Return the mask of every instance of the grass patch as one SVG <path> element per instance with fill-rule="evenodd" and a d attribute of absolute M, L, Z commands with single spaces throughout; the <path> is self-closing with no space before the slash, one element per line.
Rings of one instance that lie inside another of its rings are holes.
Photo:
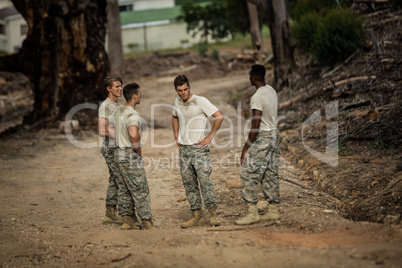
<path fill-rule="evenodd" d="M 219 41 L 215 43 L 208 43 L 208 51 L 213 51 L 215 50 L 219 52 L 221 50 L 231 49 L 236 50 L 251 49 L 252 47 L 250 34 L 241 35 L 236 33 L 231 40 L 223 42 L 224 41 Z M 149 56 L 156 52 L 163 54 L 168 53 L 178 53 L 188 51 L 196 53 L 200 52 L 199 51 L 199 44 L 195 44 L 184 50 L 182 47 L 175 48 L 158 50 L 140 51 L 136 51 L 127 53 L 123 56 L 126 58 L 134 58 L 144 56 Z M 263 26 L 262 31 L 263 41 L 265 49 L 266 48 L 271 46 L 270 33 L 268 26 Z"/>

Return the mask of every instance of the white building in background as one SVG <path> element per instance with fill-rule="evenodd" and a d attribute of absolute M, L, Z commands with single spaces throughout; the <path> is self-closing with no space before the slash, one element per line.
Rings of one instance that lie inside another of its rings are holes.
<path fill-rule="evenodd" d="M 24 40 L 28 32 L 28 28 L 27 24 L 25 20 L 18 12 L 14 7 L 10 0 L 0 0 L 0 52 L 4 52 L 11 53 L 17 51 L 21 47 Z"/>
<path fill-rule="evenodd" d="M 12 2 L 10 1 L 12 0 L 0 0 L 0 9 L 6 7 L 13 6 Z"/>
<path fill-rule="evenodd" d="M 200 39 L 199 36 L 193 37 L 186 31 L 187 26 L 185 22 L 175 20 L 180 13 L 180 6 L 175 6 L 175 0 L 118 0 L 120 12 L 123 53 L 128 53 L 136 51 L 151 50 L 151 51 L 183 47 L 198 43 Z M 21 46 L 28 32 L 28 27 L 25 20 L 14 7 L 10 0 L 0 0 L 0 52 L 12 53 L 18 50 Z"/>
<path fill-rule="evenodd" d="M 176 19 L 180 14 L 180 6 L 175 5 L 175 0 L 118 0 L 119 5 L 121 22 L 123 54 L 138 51 L 148 50 L 152 51 L 182 47 L 186 47 L 199 42 L 199 37 L 193 37 L 186 32 L 187 24 Z"/>
<path fill-rule="evenodd" d="M 119 8 L 120 12 L 129 11 L 134 11 L 152 9 L 164 8 L 173 7 L 175 6 L 175 1 L 173 0 L 118 0 Z"/>
<path fill-rule="evenodd" d="M 180 14 L 180 6 L 171 6 L 173 7 L 122 12 L 120 13 L 122 34 L 122 40 L 123 52 L 124 54 L 137 51 L 154 51 L 166 49 L 178 48 L 180 47 L 185 48 L 193 44 L 199 43 L 199 36 L 193 37 L 186 32 L 187 24 L 176 19 Z"/>

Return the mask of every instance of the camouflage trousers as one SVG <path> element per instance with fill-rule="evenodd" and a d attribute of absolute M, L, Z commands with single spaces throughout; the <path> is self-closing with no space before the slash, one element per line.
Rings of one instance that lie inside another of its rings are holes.
<path fill-rule="evenodd" d="M 264 196 L 269 203 L 275 204 L 279 204 L 279 178 L 278 173 L 280 149 L 280 142 L 279 131 L 274 130 L 269 132 L 260 132 L 254 142 L 250 147 L 247 154 L 244 167 L 240 171 L 241 186 L 242 190 L 241 191 L 243 199 L 248 203 L 255 204 L 258 202 L 257 193 L 257 184 L 260 182 Z"/>
<path fill-rule="evenodd" d="M 151 209 L 150 193 L 145 173 L 144 165 L 142 159 L 133 149 L 129 148 L 123 149 L 117 148 L 115 152 L 115 160 L 118 165 L 121 175 L 121 185 L 119 185 L 119 203 L 122 211 L 121 215 L 124 216 L 128 215 L 132 217 L 133 213 L 134 205 L 138 215 L 143 220 L 148 220 L 152 218 Z"/>
<path fill-rule="evenodd" d="M 204 200 L 204 204 L 206 208 L 217 208 L 217 202 L 213 185 L 210 179 L 210 175 L 212 171 L 209 155 L 209 148 L 197 148 L 193 145 L 181 145 L 179 149 L 181 175 L 186 194 L 192 211 L 195 210 L 201 209 L 202 205 L 202 200 Z M 202 199 L 200 198 L 202 193 Z M 201 195 L 200 192 L 200 187 L 201 189 Z"/>
<path fill-rule="evenodd" d="M 120 173 L 119 169 L 114 159 L 115 149 L 115 147 L 109 147 L 109 143 L 106 139 L 103 143 L 101 150 L 101 153 L 105 159 L 106 162 L 108 167 L 109 173 L 108 185 L 107 189 L 106 198 L 106 207 L 116 207 L 118 204 L 118 183 Z"/>

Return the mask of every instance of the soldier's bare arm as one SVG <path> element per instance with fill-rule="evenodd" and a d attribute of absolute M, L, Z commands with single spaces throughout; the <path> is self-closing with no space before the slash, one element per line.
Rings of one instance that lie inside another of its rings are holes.
<path fill-rule="evenodd" d="M 214 118 L 215 119 L 210 133 L 204 139 L 197 143 L 197 148 L 203 148 L 208 146 L 211 142 L 216 133 L 219 129 L 221 125 L 223 120 L 223 116 L 221 112 L 219 110 L 212 115 Z"/>
<path fill-rule="evenodd" d="M 176 142 L 177 146 L 181 147 L 180 146 L 179 142 L 178 144 L 179 128 L 179 121 L 177 117 L 173 116 L 172 117 L 172 123 L 174 135 L 174 138 Z"/>
<path fill-rule="evenodd" d="M 107 119 L 105 118 L 99 117 L 98 120 L 98 132 L 100 137 L 102 137 L 109 138 L 109 134 L 107 128 L 109 123 Z"/>
<path fill-rule="evenodd" d="M 133 125 L 132 125 L 128 127 L 129 134 L 131 142 L 133 146 L 134 151 L 136 151 L 141 157 L 141 141 L 139 131 L 137 126 Z"/>
<path fill-rule="evenodd" d="M 254 109 L 252 111 L 252 118 L 251 127 L 249 133 L 248 138 L 243 148 L 241 156 L 241 164 L 242 168 L 244 165 L 244 161 L 247 154 L 247 152 L 252 143 L 256 140 L 257 136 L 258 136 L 259 128 L 261 121 L 262 111 Z"/>
<path fill-rule="evenodd" d="M 114 124 L 110 123 L 109 125 L 109 122 L 106 126 L 107 134 L 108 132 L 108 137 L 113 138 L 111 139 L 115 139 L 115 128 Z"/>

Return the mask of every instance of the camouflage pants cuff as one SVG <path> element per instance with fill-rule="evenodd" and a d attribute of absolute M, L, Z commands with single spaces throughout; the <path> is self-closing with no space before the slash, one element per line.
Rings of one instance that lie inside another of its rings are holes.
<path fill-rule="evenodd" d="M 216 209 L 217 208 L 217 204 L 213 204 L 207 205 L 205 203 L 205 208 L 208 209 Z"/>

